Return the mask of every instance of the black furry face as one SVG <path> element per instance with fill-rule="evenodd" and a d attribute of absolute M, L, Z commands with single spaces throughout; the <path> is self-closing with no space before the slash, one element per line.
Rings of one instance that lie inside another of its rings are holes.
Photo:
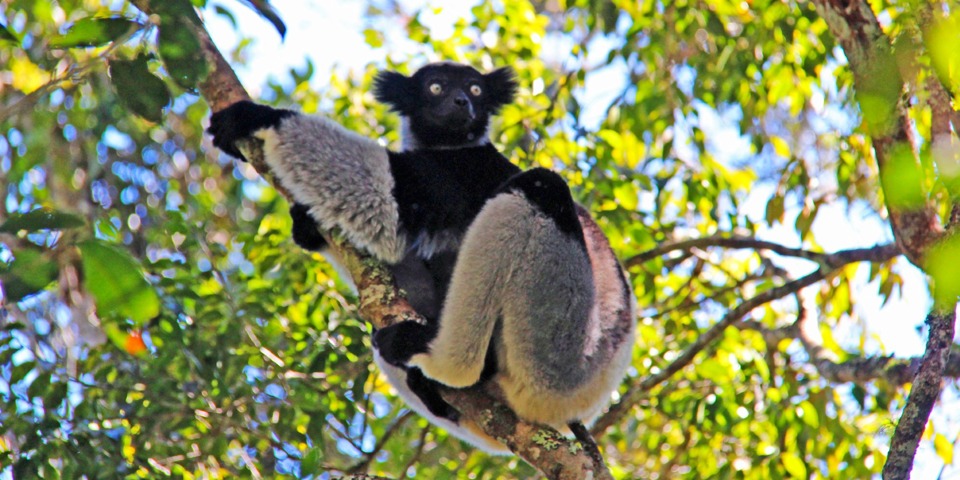
<path fill-rule="evenodd" d="M 485 75 L 468 65 L 444 62 L 426 65 L 410 77 L 394 72 L 382 72 L 376 77 L 374 91 L 377 99 L 408 119 L 410 130 L 419 146 L 427 148 L 436 147 L 456 147 L 476 144 L 485 138 L 491 116 L 496 114 L 503 106 L 513 101 L 517 85 L 511 69 L 501 68 Z"/>

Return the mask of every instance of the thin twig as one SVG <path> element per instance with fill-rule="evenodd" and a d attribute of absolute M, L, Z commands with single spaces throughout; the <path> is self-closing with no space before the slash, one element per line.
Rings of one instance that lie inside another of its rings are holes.
<path fill-rule="evenodd" d="M 418 440 L 417 447 L 409 460 L 400 473 L 400 475 L 405 476 L 407 471 L 415 464 L 418 462 L 423 452 L 426 442 L 426 438 L 432 428 L 430 425 L 422 429 Z"/>
<path fill-rule="evenodd" d="M 806 259 L 828 267 L 833 267 L 845 263 L 851 255 L 859 256 L 865 260 L 872 260 L 871 255 L 886 256 L 889 251 L 897 247 L 891 245 L 884 245 L 840 252 L 833 254 L 789 247 L 777 243 L 744 236 L 709 236 L 705 237 L 663 244 L 630 258 L 625 262 L 628 267 L 639 265 L 658 257 L 678 250 L 687 251 L 696 248 L 720 247 L 742 249 L 767 250 L 781 255 Z"/>
<path fill-rule="evenodd" d="M 408 410 L 399 416 L 383 435 L 379 438 L 377 443 L 371 451 L 364 454 L 364 458 L 359 462 L 353 466 L 346 469 L 346 472 L 354 474 L 357 473 L 362 473 L 368 468 L 370 463 L 385 446 L 390 439 L 408 420 L 414 416 L 413 410 Z"/>

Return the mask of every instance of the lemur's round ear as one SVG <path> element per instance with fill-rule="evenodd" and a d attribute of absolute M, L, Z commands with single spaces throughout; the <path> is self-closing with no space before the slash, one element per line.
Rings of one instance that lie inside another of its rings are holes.
<path fill-rule="evenodd" d="M 509 67 L 502 67 L 484 75 L 484 80 L 488 96 L 488 104 L 492 112 L 496 112 L 505 105 L 511 103 L 514 99 L 518 86 L 514 71 Z"/>
<path fill-rule="evenodd" d="M 380 102 L 390 106 L 392 110 L 402 115 L 406 114 L 410 114 L 415 107 L 413 104 L 417 97 L 417 94 L 413 79 L 397 72 L 389 71 L 382 71 L 377 74 L 374 80 L 374 85 L 373 89 L 375 98 Z"/>

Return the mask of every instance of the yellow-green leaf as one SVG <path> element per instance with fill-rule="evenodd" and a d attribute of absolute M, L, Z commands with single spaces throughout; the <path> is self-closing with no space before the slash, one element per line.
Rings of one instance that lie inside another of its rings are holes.
<path fill-rule="evenodd" d="M 791 478 L 808 478 L 806 466 L 804 462 L 795 454 L 791 452 L 782 452 L 780 456 L 781 462 Z"/>
<path fill-rule="evenodd" d="M 137 261 L 126 252 L 99 240 L 89 240 L 79 244 L 81 252 L 85 286 L 94 298 L 98 313 L 102 316 L 114 313 L 132 320 L 141 324 L 159 314 L 160 301 L 151 284 L 146 280 Z"/>
<path fill-rule="evenodd" d="M 810 401 L 802 401 L 799 406 L 799 414 L 801 415 L 803 422 L 813 429 L 819 428 L 819 416 L 815 406 Z"/>
<path fill-rule="evenodd" d="M 881 170 L 881 182 L 888 205 L 898 208 L 910 209 L 919 207 L 924 204 L 926 197 L 923 186 L 924 180 L 924 173 L 921 166 L 913 154 L 908 145 L 900 145 L 892 151 Z"/>
<path fill-rule="evenodd" d="M 956 273 L 956 259 L 960 257 L 960 236 L 954 235 L 934 246 L 926 258 L 925 270 L 933 279 L 933 296 L 937 305 L 944 307 L 955 304 L 960 296 L 960 277 Z"/>
<path fill-rule="evenodd" d="M 770 142 L 773 147 L 776 154 L 784 158 L 790 158 L 790 148 L 786 141 L 782 138 L 778 136 L 773 136 L 770 138 Z"/>
<path fill-rule="evenodd" d="M 112 17 L 108 18 L 87 18 L 81 19 L 74 23 L 64 35 L 55 37 L 50 40 L 50 47 L 55 48 L 87 47 L 103 45 L 117 39 L 125 33 L 141 26 L 139 23 L 120 17 Z"/>
<path fill-rule="evenodd" d="M 953 461 L 954 446 L 942 433 L 936 433 L 933 440 L 935 451 L 947 465 L 952 465 Z"/>
<path fill-rule="evenodd" d="M 957 33 L 960 29 L 960 14 L 955 11 L 950 17 L 935 23 L 924 38 L 931 54 L 932 62 L 935 71 L 942 82 L 949 86 L 951 85 L 955 88 L 960 86 L 960 61 L 957 54 L 960 49 L 960 37 Z"/>
<path fill-rule="evenodd" d="M 627 182 L 619 185 L 614 188 L 614 196 L 621 207 L 629 211 L 634 211 L 637 209 L 639 201 L 635 186 L 631 183 Z"/>

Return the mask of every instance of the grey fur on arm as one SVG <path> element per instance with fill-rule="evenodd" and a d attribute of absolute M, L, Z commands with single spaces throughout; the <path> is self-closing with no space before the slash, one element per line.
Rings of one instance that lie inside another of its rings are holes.
<path fill-rule="evenodd" d="M 295 115 L 282 121 L 280 127 L 261 130 L 254 135 L 264 141 L 264 158 L 282 185 L 289 190 L 297 201 L 310 207 L 310 212 L 324 230 L 340 229 L 350 243 L 367 250 L 380 259 L 394 264 L 401 260 L 406 249 L 406 243 L 399 230 L 399 212 L 393 193 L 394 181 L 391 173 L 387 150 L 373 141 L 348 130 L 328 119 L 318 116 Z"/>

